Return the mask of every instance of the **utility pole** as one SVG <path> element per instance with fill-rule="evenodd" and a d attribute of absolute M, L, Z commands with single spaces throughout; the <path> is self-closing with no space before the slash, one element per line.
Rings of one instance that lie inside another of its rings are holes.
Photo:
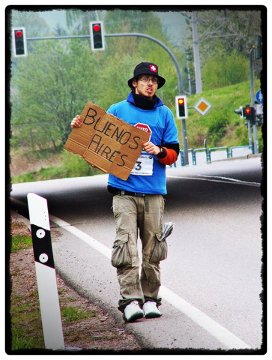
<path fill-rule="evenodd" d="M 189 62 L 192 60 L 191 55 L 190 49 L 187 49 L 186 52 L 186 63 L 187 71 L 188 87 L 188 92 L 190 96 L 192 93 L 191 81 L 190 66 Z"/>
<path fill-rule="evenodd" d="M 199 47 L 199 41 L 197 25 L 197 15 L 195 11 L 193 11 L 191 17 L 192 34 L 193 38 L 193 46 L 194 62 L 195 74 L 196 88 L 196 92 L 197 94 L 202 92 L 202 86 L 201 71 L 200 66 Z"/>

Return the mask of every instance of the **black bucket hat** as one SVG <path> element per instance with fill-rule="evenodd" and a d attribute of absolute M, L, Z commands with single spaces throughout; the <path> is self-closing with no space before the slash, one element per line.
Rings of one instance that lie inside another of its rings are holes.
<path fill-rule="evenodd" d="M 162 87 L 165 84 L 166 80 L 162 77 L 158 75 L 158 67 L 156 64 L 148 62 L 142 62 L 135 67 L 134 72 L 134 76 L 130 79 L 128 80 L 128 84 L 131 89 L 133 89 L 133 87 L 132 83 L 135 78 L 136 80 L 138 76 L 143 75 L 147 75 L 156 76 L 158 79 L 158 89 Z"/>

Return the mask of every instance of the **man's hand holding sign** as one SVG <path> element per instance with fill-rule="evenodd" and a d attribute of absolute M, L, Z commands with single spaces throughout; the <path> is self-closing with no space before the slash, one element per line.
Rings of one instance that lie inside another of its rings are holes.
<path fill-rule="evenodd" d="M 148 141 L 150 135 L 142 130 L 132 126 L 112 115 L 105 112 L 104 110 L 90 102 L 88 102 L 84 108 L 80 116 L 78 115 L 72 120 L 71 125 L 73 129 L 64 147 L 67 150 L 80 155 L 89 163 L 105 172 L 111 173 L 121 179 L 126 180 L 131 172 L 143 148 L 148 152 L 154 154 L 159 153 L 159 148 Z"/>

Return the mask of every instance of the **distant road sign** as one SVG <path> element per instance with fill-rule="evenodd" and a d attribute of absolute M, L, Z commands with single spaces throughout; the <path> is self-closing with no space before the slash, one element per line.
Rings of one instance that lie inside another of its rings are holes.
<path fill-rule="evenodd" d="M 211 107 L 211 104 L 207 102 L 204 98 L 201 98 L 195 106 L 194 108 L 200 113 L 203 115 L 207 113 Z"/>
<path fill-rule="evenodd" d="M 263 95 L 260 89 L 259 92 L 258 90 L 255 97 L 258 104 L 263 104 Z"/>

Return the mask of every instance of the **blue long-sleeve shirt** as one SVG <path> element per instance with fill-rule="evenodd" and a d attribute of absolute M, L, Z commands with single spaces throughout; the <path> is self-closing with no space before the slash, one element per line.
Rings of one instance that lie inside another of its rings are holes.
<path fill-rule="evenodd" d="M 150 141 L 156 145 L 173 144 L 178 144 L 178 133 L 174 118 L 172 113 L 168 107 L 164 105 L 161 99 L 157 98 L 156 104 L 152 110 L 144 110 L 134 105 L 134 99 L 132 93 L 130 93 L 127 99 L 118 103 L 111 105 L 107 112 L 119 118 L 133 126 L 141 127 L 141 124 L 148 125 L 151 132 Z M 126 191 L 150 194 L 159 194 L 164 195 L 167 193 L 166 184 L 166 166 L 160 163 L 156 155 L 149 154 L 143 151 L 140 156 L 127 180 L 122 180 L 113 175 L 110 174 L 108 180 L 108 185 Z"/>

